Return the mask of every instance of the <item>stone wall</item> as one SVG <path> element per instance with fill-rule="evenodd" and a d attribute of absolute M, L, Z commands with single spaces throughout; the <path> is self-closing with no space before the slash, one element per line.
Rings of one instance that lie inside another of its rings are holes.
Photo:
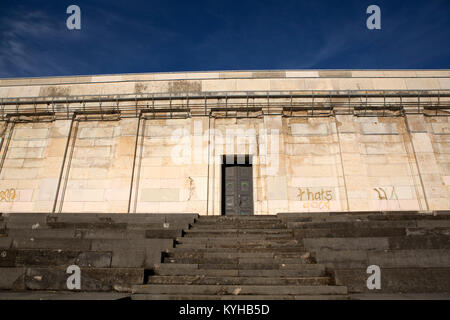
<path fill-rule="evenodd" d="M 253 167 L 253 197 L 255 214 L 275 214 L 279 212 L 383 210 L 440 210 L 450 208 L 450 125 L 448 116 L 419 114 L 394 115 L 383 117 L 346 114 L 331 114 L 324 116 L 303 116 L 283 114 L 281 106 L 276 112 L 230 113 L 212 112 L 210 117 L 194 113 L 174 119 L 158 118 L 151 114 L 127 118 L 95 116 L 77 116 L 74 121 L 51 119 L 0 123 L 1 141 L 0 212 L 54 212 L 179 213 L 221 214 L 222 155 L 251 155 Z M 450 71 L 443 70 L 423 71 L 325 71 L 237 72 L 129 75 L 0 80 L 0 97 L 51 97 L 91 94 L 175 93 L 181 94 L 217 91 L 262 90 L 336 90 L 359 89 L 365 90 L 450 89 Z"/>
<path fill-rule="evenodd" d="M 138 119 L 74 121 L 71 139 L 67 141 L 71 120 L 9 124 L 4 132 L 2 153 L 5 157 L 0 176 L 1 193 L 0 210 L 7 212 L 52 212 L 59 179 L 60 183 L 56 212 L 160 212 L 198 212 L 202 214 L 221 214 L 221 175 L 222 157 L 226 154 L 252 154 L 255 214 L 274 214 L 278 212 L 361 210 L 434 210 L 447 209 L 450 205 L 450 138 L 448 118 L 416 116 L 398 117 L 360 117 L 341 115 L 334 117 L 304 118 L 268 116 L 252 119 L 195 117 L 184 119 L 141 119 L 140 133 L 136 141 Z M 63 166 L 66 144 L 67 155 Z"/>

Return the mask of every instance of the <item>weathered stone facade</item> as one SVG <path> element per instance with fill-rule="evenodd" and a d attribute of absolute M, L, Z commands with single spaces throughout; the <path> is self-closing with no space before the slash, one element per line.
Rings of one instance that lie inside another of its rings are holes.
<path fill-rule="evenodd" d="M 15 212 L 198 213 L 202 215 L 220 215 L 222 211 L 222 160 L 224 155 L 250 155 L 252 165 L 254 214 L 275 214 L 281 212 L 399 210 L 441 210 L 450 208 L 450 131 L 449 114 L 450 70 L 376 71 L 312 71 L 174 73 L 0 80 L 2 146 L 0 176 L 0 212 Z M 374 112 L 363 97 L 345 96 L 355 91 L 372 95 L 370 102 L 378 105 Z M 302 97 L 307 92 L 318 99 Z"/>

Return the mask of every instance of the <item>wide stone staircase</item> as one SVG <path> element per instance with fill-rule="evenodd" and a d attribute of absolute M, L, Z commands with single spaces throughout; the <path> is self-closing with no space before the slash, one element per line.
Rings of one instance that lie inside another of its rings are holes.
<path fill-rule="evenodd" d="M 301 240 L 306 249 L 309 250 L 317 263 L 323 264 L 335 280 L 335 284 L 347 286 L 352 298 L 394 297 L 401 294 L 405 297 L 417 297 L 422 294 L 422 299 L 435 293 L 440 298 L 450 299 L 450 211 L 419 212 L 415 211 L 393 211 L 389 212 L 358 212 L 346 213 L 342 212 L 320 213 L 286 213 L 277 215 L 287 224 L 288 229 L 293 231 L 295 239 Z M 366 269 L 372 265 L 379 266 L 381 275 L 381 289 L 368 289 L 367 280 L 370 275 Z"/>
<path fill-rule="evenodd" d="M 142 284 L 155 265 L 161 262 L 161 252 L 173 247 L 175 237 L 182 235 L 182 230 L 187 229 L 197 216 L 196 214 L 91 214 L 85 213 L 73 214 L 69 213 L 57 214 L 14 213 L 0 215 L 0 299 L 112 299 L 130 297 L 132 285 Z M 77 265 L 81 270 L 81 290 L 68 291 L 67 283 L 68 276 L 67 268 L 72 265 Z"/>
<path fill-rule="evenodd" d="M 293 230 L 289 230 L 277 216 L 256 216 L 250 217 L 238 216 L 236 217 L 199 217 L 191 229 L 185 230 L 183 237 L 177 237 L 175 247 L 164 252 L 162 263 L 155 267 L 154 275 L 148 278 L 147 284 L 133 286 L 133 299 L 178 299 L 182 300 L 201 299 L 243 300 L 248 299 L 256 300 L 265 299 L 347 299 L 347 287 L 335 285 L 323 264 L 317 264 L 309 251 L 305 249 L 300 239 L 295 239 Z"/>
<path fill-rule="evenodd" d="M 55 214 L 17 213 L 0 215 L 0 299 L 134 299 L 138 300 L 183 299 L 257 300 L 263 299 L 349 299 L 404 298 L 450 298 L 450 211 L 412 212 L 392 212 L 335 212 L 281 213 L 275 216 L 206 217 L 195 214 Z M 69 291 L 67 285 L 69 265 L 78 265 L 81 270 L 81 289 Z M 377 265 L 381 272 L 381 288 L 370 290 L 367 286 L 367 266 Z"/>

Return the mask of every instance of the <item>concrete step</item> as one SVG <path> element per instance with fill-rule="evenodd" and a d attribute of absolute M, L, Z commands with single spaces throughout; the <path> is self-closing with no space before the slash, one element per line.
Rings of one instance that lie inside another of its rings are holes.
<path fill-rule="evenodd" d="M 61 291 L 68 290 L 67 285 L 67 279 L 69 275 L 66 272 L 66 266 L 62 267 L 48 266 L 50 267 L 35 267 L 25 268 L 21 267 L 11 268 L 0 268 L 0 272 L 2 276 L 0 280 L 0 290 L 54 290 Z M 81 291 L 122 291 L 130 291 L 132 285 L 143 284 L 144 278 L 144 269 L 122 268 L 87 268 L 81 267 L 82 280 L 81 285 Z"/>
<path fill-rule="evenodd" d="M 0 249 L 7 249 L 11 248 L 12 242 L 12 238 L 8 237 L 1 237 L 0 235 Z"/>
<path fill-rule="evenodd" d="M 249 215 L 245 216 L 237 215 L 235 216 L 199 216 L 198 219 L 199 222 L 204 221 L 262 221 L 279 220 L 279 218 L 275 215 Z"/>
<path fill-rule="evenodd" d="M 183 250 L 206 250 L 204 249 L 213 250 L 229 250 L 237 252 L 271 252 L 275 250 L 282 252 L 301 252 L 305 250 L 304 246 L 300 244 L 295 245 L 289 244 L 272 244 L 268 245 L 262 244 L 250 244 L 230 242 L 231 243 L 194 243 L 176 244 L 176 249 Z"/>
<path fill-rule="evenodd" d="M 267 233 L 237 233 L 239 232 L 232 233 L 228 233 L 226 232 L 218 233 L 203 232 L 189 233 L 189 232 L 184 235 L 185 238 L 195 238 L 220 239 L 225 238 L 229 239 L 254 240 L 272 240 L 293 239 L 293 233 L 274 233 L 273 234 Z"/>
<path fill-rule="evenodd" d="M 418 249 L 450 249 L 450 236 L 398 236 L 400 237 L 358 238 L 309 238 L 303 239 L 303 244 L 310 250 L 332 249 L 333 250 L 381 250 Z"/>
<path fill-rule="evenodd" d="M 406 231 L 406 235 L 409 236 L 438 236 L 450 236 L 450 228 L 446 227 L 439 228 L 437 227 L 433 228 L 423 227 L 425 228 L 421 228 L 417 227 L 419 228 L 407 228 Z"/>
<path fill-rule="evenodd" d="M 65 229 L 33 229 L 7 229 L 8 237 L 17 238 L 26 238 L 30 239 L 45 238 L 53 238 L 68 239 L 72 238 L 79 239 L 146 239 L 146 230 L 135 230 L 113 229 L 73 229 L 69 228 Z"/>
<path fill-rule="evenodd" d="M 408 220 L 404 221 L 354 221 L 324 222 L 294 222 L 288 223 L 288 228 L 303 229 L 335 229 L 358 228 L 398 228 L 417 227 L 417 221 Z"/>
<path fill-rule="evenodd" d="M 384 237 L 401 236 L 405 236 L 406 232 L 405 228 L 355 228 L 357 227 L 349 228 L 342 229 L 330 229 L 326 228 L 314 229 L 294 229 L 294 235 L 296 239 L 311 238 L 334 238 L 357 237 Z"/>
<path fill-rule="evenodd" d="M 228 258 L 226 259 L 243 258 L 255 259 L 262 258 L 300 258 L 309 252 L 308 251 L 298 252 L 293 253 L 291 252 L 285 253 L 276 251 L 256 252 L 240 252 L 230 251 L 226 252 L 220 251 L 212 252 L 209 250 L 205 250 L 201 251 L 197 250 L 185 251 L 175 251 L 175 248 L 170 251 L 164 254 L 166 259 L 177 258 Z"/>
<path fill-rule="evenodd" d="M 131 293 L 105 292 L 79 292 L 69 291 L 65 291 L 26 291 L 22 292 L 0 291 L 0 300 L 40 300 L 38 301 L 47 300 L 84 300 L 82 301 L 89 300 L 131 300 Z"/>
<path fill-rule="evenodd" d="M 227 258 L 219 257 L 181 258 L 172 258 L 168 257 L 164 258 L 163 262 L 166 263 L 189 264 L 231 264 L 235 265 L 248 264 L 285 264 L 308 263 L 313 263 L 314 261 L 307 252 L 304 256 L 300 256 L 295 258 L 283 258 L 279 257 L 275 258 L 244 258 Z"/>
<path fill-rule="evenodd" d="M 446 268 L 381 268 L 381 288 L 376 292 L 381 293 L 397 293 L 401 292 L 414 293 L 430 293 L 445 292 L 450 293 L 450 265 Z M 361 268 L 357 269 L 341 269 L 335 270 L 336 284 L 345 284 L 348 288 L 349 292 L 356 293 L 373 293 L 374 290 L 369 290 L 366 285 L 367 275 L 366 268 Z"/>
<path fill-rule="evenodd" d="M 91 245 L 92 241 L 87 239 L 81 239 L 71 238 L 67 239 L 61 238 L 30 238 L 13 238 L 11 248 L 20 249 L 51 249 L 72 250 L 87 251 L 91 249 Z"/>
<path fill-rule="evenodd" d="M 130 296 L 132 300 L 254 300 L 252 301 L 261 300 L 348 300 L 351 298 L 347 295 L 252 295 L 197 295 L 175 294 L 134 294 Z"/>
<path fill-rule="evenodd" d="M 275 235 L 282 234 L 288 234 L 292 235 L 293 234 L 292 230 L 289 230 L 285 228 L 272 229 L 250 228 L 246 229 L 236 228 L 232 228 L 224 230 L 222 228 L 212 229 L 205 229 L 207 228 L 200 229 L 195 226 L 195 227 L 189 230 L 185 230 L 185 234 L 188 235 L 206 234 L 211 235 L 218 235 L 225 234 L 223 235 L 233 234 L 231 235 L 240 234 L 270 234 L 268 235 L 277 234 Z"/>
<path fill-rule="evenodd" d="M 53 222 L 47 221 L 47 226 L 53 229 L 106 229 L 119 230 L 123 230 L 127 229 L 127 223 L 116 223 L 111 221 L 101 222 L 85 222 L 81 221 L 77 222 L 57 222 L 59 221 Z"/>
<path fill-rule="evenodd" d="M 445 268 L 450 266 L 450 249 L 428 249 L 398 250 L 335 250 L 323 249 L 318 251 L 314 255 L 315 259 L 320 263 L 329 264 L 336 268 L 366 268 L 370 265 L 377 265 L 382 268 Z"/>
<path fill-rule="evenodd" d="M 183 233 L 182 229 L 156 229 L 152 230 L 146 230 L 145 233 L 145 238 L 150 239 L 172 239 L 177 237 L 181 237 Z"/>
<path fill-rule="evenodd" d="M 190 285 L 194 284 L 199 285 L 330 285 L 330 277 L 227 277 L 186 275 L 188 276 L 153 276 L 148 278 L 148 284 L 181 284 Z"/>
<path fill-rule="evenodd" d="M 250 269 L 198 269 L 198 265 L 190 265 L 188 266 L 175 264 L 171 265 L 163 264 L 155 266 L 154 273 L 157 275 L 184 275 L 207 276 L 235 276 L 250 277 L 254 276 L 263 277 L 318 277 L 325 276 L 325 266 L 321 264 L 304 264 L 295 269 L 281 269 L 276 270 Z"/>
<path fill-rule="evenodd" d="M 389 249 L 393 250 L 408 249 L 450 249 L 450 235 L 433 235 L 429 236 L 418 236 L 396 237 L 392 237 L 388 238 Z"/>
<path fill-rule="evenodd" d="M 198 216 L 198 214 L 183 213 L 181 214 L 172 213 L 164 214 L 145 214 L 141 213 L 137 214 L 122 214 L 84 213 L 62 213 L 58 214 L 48 214 L 47 221 L 50 222 L 63 222 L 76 223 L 81 221 L 86 222 L 102 222 L 125 223 L 129 224 L 138 223 L 194 223 Z"/>
<path fill-rule="evenodd" d="M 450 220 L 450 215 L 448 214 L 435 215 L 425 214 L 415 214 L 397 213 L 399 214 L 395 214 L 373 215 L 367 215 L 367 219 L 370 220 L 387 220 L 391 221 L 402 220 Z"/>
<path fill-rule="evenodd" d="M 74 264 L 83 267 L 95 267 L 102 268 L 111 266 L 111 260 L 112 256 L 111 252 L 76 251 L 64 250 L 34 249 L 9 249 L 7 250 L 2 250 L 0 256 L 0 267 L 43 266 L 68 266 Z"/>
<path fill-rule="evenodd" d="M 262 246 L 255 246 L 241 247 L 238 245 L 234 246 L 224 247 L 219 246 L 206 248 L 205 244 L 194 245 L 188 244 L 178 244 L 175 248 L 171 249 L 170 248 L 170 252 L 204 252 L 206 251 L 212 253 L 228 253 L 232 252 L 241 253 L 274 253 L 274 248 L 269 248 Z M 275 248 L 276 252 L 286 254 L 291 254 L 302 253 L 307 249 L 302 245 L 297 245 L 295 246 L 283 247 Z"/>
<path fill-rule="evenodd" d="M 314 263 L 313 261 L 309 262 L 303 262 L 299 262 L 285 263 L 262 263 L 252 262 L 248 263 L 228 264 L 198 264 L 198 269 L 237 269 L 250 270 L 248 269 L 257 270 L 287 270 L 294 269 L 292 270 L 301 269 L 303 264 Z M 178 264 L 173 263 L 177 266 Z"/>
<path fill-rule="evenodd" d="M 226 244 L 224 245 L 232 244 L 236 244 L 248 246 L 257 245 L 265 245 L 270 246 L 276 245 L 280 246 L 293 245 L 298 245 L 298 240 L 290 238 L 282 239 L 266 239 L 239 237 L 210 237 L 212 238 L 204 237 L 178 237 L 175 241 L 179 244 L 217 244 Z"/>
<path fill-rule="evenodd" d="M 56 239 L 58 238 L 61 239 L 79 238 L 82 236 L 75 236 L 75 229 L 45 229 L 37 228 L 39 229 L 25 228 L 21 228 L 17 229 L 8 229 L 7 231 L 8 237 L 14 238 L 29 239 L 47 238 Z"/>
<path fill-rule="evenodd" d="M 280 223 L 274 223 L 270 222 L 262 223 L 234 224 L 232 223 L 228 224 L 220 223 L 222 224 L 210 223 L 201 223 L 199 222 L 192 225 L 192 229 L 201 230 L 223 230 L 234 229 L 239 228 L 240 230 L 255 229 L 255 228 L 260 229 L 268 230 L 275 229 L 286 229 L 286 224 Z"/>
<path fill-rule="evenodd" d="M 274 295 L 324 295 L 347 294 L 347 288 L 343 286 L 276 286 L 272 285 L 268 286 L 262 285 L 241 285 L 237 286 L 231 285 L 163 285 L 152 284 L 148 285 L 134 285 L 132 290 L 133 294 L 139 293 L 162 294 L 174 294 L 193 295 L 197 294 L 208 295 Z"/>

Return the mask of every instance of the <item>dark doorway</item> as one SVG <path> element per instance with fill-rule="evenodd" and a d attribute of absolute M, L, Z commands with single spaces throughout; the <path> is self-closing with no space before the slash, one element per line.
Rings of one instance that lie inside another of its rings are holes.
<path fill-rule="evenodd" d="M 252 169 L 251 156 L 245 155 L 229 155 L 223 156 L 222 169 L 222 215 L 253 215 L 253 190 Z"/>

